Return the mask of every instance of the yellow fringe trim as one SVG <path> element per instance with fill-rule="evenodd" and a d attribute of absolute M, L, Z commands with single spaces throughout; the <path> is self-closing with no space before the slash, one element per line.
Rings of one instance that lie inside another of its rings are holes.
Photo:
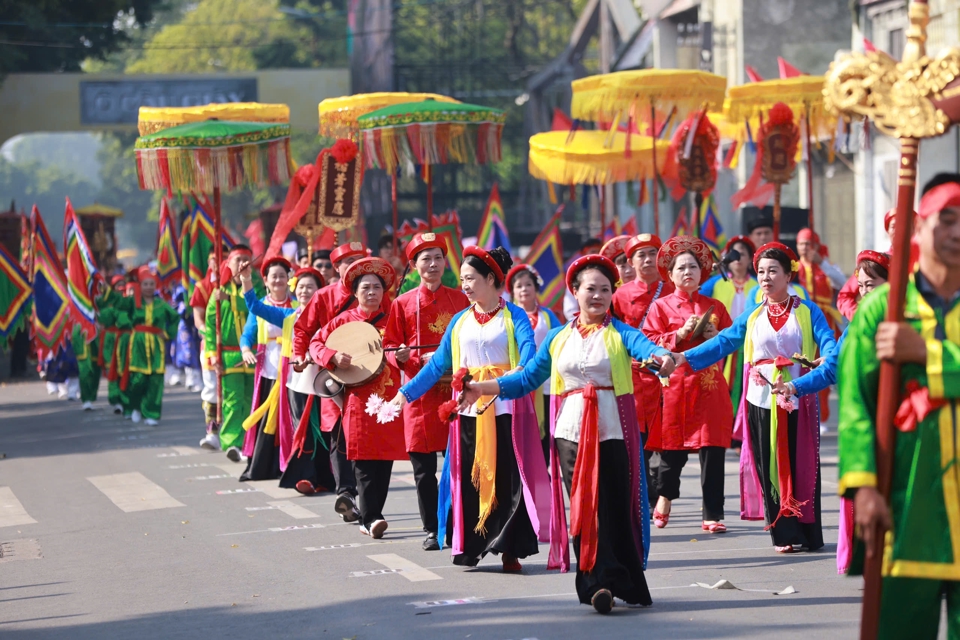
<path fill-rule="evenodd" d="M 712 111 L 719 111 L 723 106 L 727 83 L 726 78 L 711 73 L 694 70 L 662 69 L 644 69 L 618 72 L 587 77 L 572 82 L 573 93 L 571 107 L 572 117 L 583 120 L 611 122 L 618 112 L 626 114 L 632 104 L 636 103 L 638 120 L 649 123 L 651 104 L 659 111 L 670 112 L 675 106 L 681 119 L 693 111 L 705 106 Z"/>
<path fill-rule="evenodd" d="M 626 134 L 616 132 L 609 147 L 603 145 L 609 133 L 601 131 L 577 131 L 568 145 L 568 131 L 538 133 L 529 139 L 528 171 L 533 177 L 557 184 L 588 184 L 592 185 L 639 180 L 653 173 L 653 141 L 651 137 L 635 135 L 631 136 L 631 153 L 629 158 L 625 153 Z M 660 140 L 656 144 L 658 170 L 662 173 L 668 161 L 669 142 Z"/>
<path fill-rule="evenodd" d="M 448 103 L 460 103 L 456 99 L 439 94 L 430 93 L 377 92 L 325 99 L 318 104 L 320 135 L 339 138 L 350 138 L 356 140 L 358 129 L 357 119 L 379 109 L 397 104 L 432 100 Z"/>

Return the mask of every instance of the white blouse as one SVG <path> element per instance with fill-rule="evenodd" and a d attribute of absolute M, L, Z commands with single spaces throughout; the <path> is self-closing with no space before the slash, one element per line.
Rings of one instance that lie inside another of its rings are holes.
<path fill-rule="evenodd" d="M 483 325 L 477 322 L 472 309 L 468 309 L 460 326 L 459 336 L 460 344 L 460 363 L 453 363 L 454 372 L 461 367 L 476 368 L 487 366 L 499 366 L 505 372 L 511 369 L 509 355 L 508 338 L 503 309 L 495 317 Z M 497 398 L 494 406 L 496 415 L 512 414 L 513 408 L 512 401 Z M 467 416 L 476 417 L 476 408 L 472 406 L 460 414 Z"/>
<path fill-rule="evenodd" d="M 613 387 L 612 369 L 601 331 L 594 331 L 586 339 L 574 328 L 557 356 L 556 365 L 557 373 L 562 377 L 565 390 L 581 389 L 592 383 L 596 387 Z M 579 443 L 584 401 L 582 393 L 568 395 L 562 399 L 556 422 L 555 437 Z M 624 439 L 615 393 L 612 389 L 599 389 L 597 393 L 599 414 L 599 441 Z"/>
<path fill-rule="evenodd" d="M 765 309 L 758 315 L 753 327 L 753 353 L 745 355 L 751 363 L 761 360 L 773 360 L 780 356 L 790 358 L 795 353 L 802 353 L 803 341 L 802 332 L 794 310 L 790 310 L 790 317 L 778 333 L 770 323 Z M 771 409 L 771 388 L 766 384 L 758 385 L 750 380 L 747 389 L 747 401 L 755 406 L 766 409 Z M 775 368 L 773 364 L 764 364 L 757 367 L 767 380 L 772 382 Z M 800 374 L 800 365 L 794 363 L 788 370 L 792 379 L 796 379 Z M 796 403 L 798 399 L 793 395 L 791 399 Z"/>
<path fill-rule="evenodd" d="M 265 350 L 263 366 L 261 372 L 262 377 L 272 380 L 278 379 L 278 366 L 280 361 L 282 350 L 281 340 L 282 334 L 282 327 L 278 327 L 262 319 L 258 319 L 258 323 L 264 323 L 266 327 L 267 342 L 264 346 Z M 269 295 L 264 299 L 263 303 L 274 307 L 278 306 Z"/>

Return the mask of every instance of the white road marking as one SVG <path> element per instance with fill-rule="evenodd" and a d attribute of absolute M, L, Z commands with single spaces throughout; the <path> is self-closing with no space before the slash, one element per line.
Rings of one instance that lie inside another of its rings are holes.
<path fill-rule="evenodd" d="M 428 581 L 433 580 L 441 580 L 442 577 L 402 557 L 395 554 L 377 554 L 367 556 L 368 558 L 385 566 L 390 569 L 398 570 L 402 576 L 412 582 Z"/>
<path fill-rule="evenodd" d="M 348 543 L 346 544 L 341 544 L 325 546 L 317 547 L 306 547 L 303 549 L 311 552 L 314 551 L 330 550 L 359 547 L 364 545 L 357 543 Z"/>
<path fill-rule="evenodd" d="M 187 456 L 196 455 L 202 452 L 200 449 L 194 447 L 184 446 L 175 446 L 171 448 L 177 453 L 182 456 Z"/>
<path fill-rule="evenodd" d="M 454 599 L 431 601 L 427 601 L 407 603 L 418 608 L 426 608 L 461 605 L 474 604 L 481 604 L 485 602 L 481 598 L 473 597 Z"/>
<path fill-rule="evenodd" d="M 166 468 L 171 469 L 185 469 L 192 468 L 207 467 L 212 466 L 207 463 L 192 463 L 194 464 L 171 465 Z"/>
<path fill-rule="evenodd" d="M 199 476 L 187 479 L 187 481 L 200 480 L 222 479 L 226 478 L 230 478 L 231 476 L 223 474 L 219 475 Z"/>
<path fill-rule="evenodd" d="M 255 530 L 217 534 L 218 537 L 229 536 L 242 535 L 258 533 L 270 533 L 301 530 L 326 528 L 324 524 L 314 523 L 316 524 L 298 525 L 293 525 L 285 527 L 277 527 L 261 530 Z"/>
<path fill-rule="evenodd" d="M 402 573 L 402 571 L 398 569 L 379 569 L 377 570 L 363 571 L 359 571 L 351 572 L 350 577 L 364 577 L 369 576 L 391 574 Z"/>
<path fill-rule="evenodd" d="M 275 506 L 264 506 L 262 507 L 246 507 L 245 509 L 248 511 L 255 511 L 272 510 L 276 510 L 279 508 Z"/>
<path fill-rule="evenodd" d="M 273 501 L 266 503 L 278 509 L 282 512 L 296 519 L 307 519 L 320 517 L 319 515 L 301 506 L 289 501 Z"/>
<path fill-rule="evenodd" d="M 103 493 L 119 508 L 125 512 L 132 512 L 186 506 L 172 497 L 162 488 L 138 472 L 91 477 L 87 478 L 91 483 Z"/>
<path fill-rule="evenodd" d="M 217 491 L 215 495 L 226 495 L 233 494 L 248 493 L 259 492 L 259 490 L 254 488 L 240 488 L 242 489 L 225 490 Z"/>
<path fill-rule="evenodd" d="M 12 526 L 30 524 L 38 522 L 27 514 L 23 506 L 16 497 L 10 487 L 0 487 L 0 527 Z"/>

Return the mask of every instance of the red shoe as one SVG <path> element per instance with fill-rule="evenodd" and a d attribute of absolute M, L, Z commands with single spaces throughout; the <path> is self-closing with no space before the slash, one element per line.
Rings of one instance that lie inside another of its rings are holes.
<path fill-rule="evenodd" d="M 724 524 L 720 522 L 716 522 L 708 524 L 705 521 L 702 525 L 702 530 L 713 534 L 724 533 L 728 531 Z"/>
<path fill-rule="evenodd" d="M 295 488 L 298 492 L 304 495 L 314 495 L 316 491 L 313 485 L 310 481 L 306 480 L 301 480 L 296 483 Z"/>
<path fill-rule="evenodd" d="M 502 569 L 504 573 L 519 573 L 522 571 L 522 567 L 517 558 L 504 554 L 502 556 Z"/>
<path fill-rule="evenodd" d="M 775 552 L 783 554 L 789 554 L 794 553 L 794 549 L 792 545 L 788 545 L 784 546 L 775 546 Z"/>
<path fill-rule="evenodd" d="M 657 509 L 654 509 L 653 514 L 654 523 L 656 527 L 661 529 L 666 527 L 669 521 L 670 514 L 664 514 L 660 513 Z"/>

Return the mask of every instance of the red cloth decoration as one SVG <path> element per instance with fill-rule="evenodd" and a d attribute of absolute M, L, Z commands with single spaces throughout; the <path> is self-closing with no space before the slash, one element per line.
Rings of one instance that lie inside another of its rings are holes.
<path fill-rule="evenodd" d="M 894 423 L 901 432 L 910 432 L 915 430 L 918 424 L 934 411 L 948 405 L 947 399 L 934 399 L 930 397 L 929 389 L 920 385 L 916 380 L 909 380 L 906 385 L 907 395 L 903 400 L 894 418 Z"/>
<path fill-rule="evenodd" d="M 338 139 L 330 150 L 330 153 L 337 164 L 346 164 L 356 158 L 359 152 L 358 146 L 352 141 L 348 139 Z"/>
<path fill-rule="evenodd" d="M 220 267 L 219 280 L 219 287 L 222 288 L 226 287 L 234 277 L 233 273 L 228 263 L 224 262 Z"/>
<path fill-rule="evenodd" d="M 778 56 L 779 75 L 781 79 L 792 78 L 799 77 L 803 75 L 800 71 L 781 57 Z"/>
<path fill-rule="evenodd" d="M 442 403 L 438 409 L 438 416 L 442 422 L 451 422 L 456 418 L 458 406 L 458 402 L 455 400 L 449 400 L 449 401 Z"/>
<path fill-rule="evenodd" d="M 318 156 L 315 164 L 308 164 L 298 169 L 292 178 L 282 210 L 264 256 L 270 257 L 279 255 L 283 244 L 296 225 L 304 215 L 313 199 L 320 176 L 319 165 L 322 155 L 328 151 L 324 150 Z"/>
<path fill-rule="evenodd" d="M 459 393 L 463 392 L 464 383 L 470 381 L 472 377 L 467 368 L 462 367 L 453 375 L 451 385 L 454 392 Z"/>
<path fill-rule="evenodd" d="M 865 250 L 858 253 L 856 262 L 858 266 L 860 262 L 866 260 L 871 261 L 876 263 L 889 271 L 890 267 L 890 256 L 886 254 L 870 250 Z"/>
<path fill-rule="evenodd" d="M 612 260 L 596 253 L 575 259 L 566 272 L 566 284 L 569 291 L 573 294 L 573 282 L 579 272 L 588 266 L 594 265 L 604 267 L 613 279 L 612 288 L 615 292 L 619 279 L 619 272 Z"/>
<path fill-rule="evenodd" d="M 764 78 L 750 65 L 745 65 L 745 71 L 748 77 L 751 82 L 763 82 Z"/>

